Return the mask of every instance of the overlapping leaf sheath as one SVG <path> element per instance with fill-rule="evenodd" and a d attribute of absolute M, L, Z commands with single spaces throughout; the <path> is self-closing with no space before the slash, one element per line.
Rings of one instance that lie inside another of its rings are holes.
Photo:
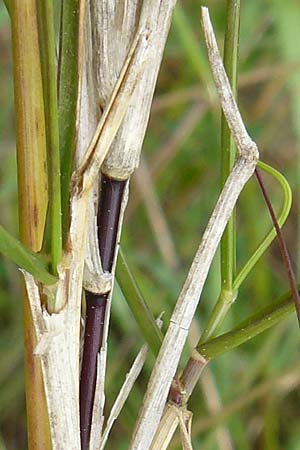
<path fill-rule="evenodd" d="M 80 123 L 79 132 L 80 137 L 77 158 L 80 162 L 82 151 L 94 130 L 90 123 L 97 123 L 97 118 L 106 109 L 119 78 L 122 68 L 128 64 L 133 45 L 140 35 L 144 35 L 148 45 L 140 59 L 132 60 L 129 64 L 141 66 L 140 77 L 137 81 L 124 118 L 101 167 L 102 191 L 97 202 L 97 187 L 93 186 L 93 191 L 90 198 L 90 219 L 85 274 L 86 302 L 87 306 L 86 327 L 81 378 L 81 423 L 82 445 L 84 449 L 88 446 L 94 405 L 93 400 L 97 378 L 103 381 L 105 374 L 105 355 L 110 306 L 112 281 L 123 215 L 126 204 L 128 181 L 139 161 L 139 157 L 148 121 L 153 94 L 168 31 L 175 0 L 161 2 L 157 0 L 124 2 L 118 1 L 87 2 L 87 42 L 85 59 L 88 67 L 83 76 Z M 98 365 L 100 373 L 97 374 L 97 356 L 102 346 L 103 364 Z M 88 112 L 92 112 L 91 122 L 87 124 Z M 109 189 L 105 189 L 105 183 L 111 187 L 110 191 L 113 195 L 108 194 Z M 98 401 L 103 407 L 104 395 Z M 101 424 L 101 417 L 94 418 Z M 91 133 L 86 133 L 85 125 Z M 97 215 L 97 203 L 99 203 L 99 210 Z M 113 207 L 118 204 L 118 211 Z"/>

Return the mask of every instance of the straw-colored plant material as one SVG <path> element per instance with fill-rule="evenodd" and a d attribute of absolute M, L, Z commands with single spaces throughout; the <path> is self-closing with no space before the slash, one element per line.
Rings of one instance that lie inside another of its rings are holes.
<path fill-rule="evenodd" d="M 79 417 L 79 398 L 78 394 L 79 384 L 79 372 L 74 355 L 78 356 L 78 343 L 73 335 L 68 331 L 73 330 L 73 324 L 77 322 L 73 302 L 70 300 L 59 313 L 50 314 L 41 305 L 39 289 L 32 276 L 25 272 L 24 275 L 38 344 L 35 350 L 35 357 L 41 359 L 43 377 L 49 416 L 52 446 L 53 450 L 62 450 L 67 448 L 71 450 L 80 450 Z M 60 280 L 57 290 L 57 297 L 65 298 L 65 294 L 68 281 L 65 274 Z"/>
<path fill-rule="evenodd" d="M 107 96 L 103 113 L 85 153 L 82 145 L 76 157 L 77 167 L 72 177 L 71 196 L 71 221 L 68 246 L 69 250 L 63 259 L 59 272 L 59 279 L 56 292 L 51 292 L 53 306 L 55 313 L 50 314 L 41 307 L 41 300 L 38 286 L 30 274 L 24 273 L 38 342 L 35 356 L 41 359 L 49 413 L 53 450 L 69 449 L 80 450 L 79 413 L 79 397 L 80 325 L 81 295 L 86 247 L 89 210 L 92 191 L 102 164 L 123 120 L 140 79 L 146 71 L 147 65 L 154 64 L 154 55 L 157 43 L 153 36 L 157 31 L 157 24 L 152 15 L 153 11 L 169 23 L 172 9 L 170 5 L 175 5 L 173 0 L 168 7 L 160 7 L 160 3 L 156 0 L 150 3 L 153 9 L 149 9 L 150 4 L 146 2 L 141 14 L 140 27 L 134 29 L 119 67 L 119 71 Z M 104 396 L 105 353 L 106 349 L 105 344 L 99 359 L 99 374 L 98 393 L 101 399 L 96 406 L 94 413 L 100 420 L 96 430 L 101 432 Z M 85 138 L 82 134 L 82 128 L 80 120 L 84 120 L 84 110 L 87 106 L 88 97 L 83 96 L 80 103 L 79 135 L 82 144 Z M 102 277 L 94 289 L 107 289 L 107 285 L 111 286 L 111 278 L 101 273 Z M 162 48 L 156 64 L 157 73 L 168 28 L 166 26 Z M 84 71 L 82 77 L 82 86 L 88 86 L 88 72 Z M 105 330 L 105 336 L 107 336 L 109 309 L 108 307 Z M 121 215 L 123 214 L 126 203 L 127 194 L 125 194 Z M 94 283 L 91 276 L 87 283 Z M 153 91 L 150 96 L 149 109 L 152 98 Z M 98 268 L 97 275 L 101 268 L 101 263 Z M 161 14 L 168 12 L 167 16 Z M 84 52 L 88 51 L 87 45 Z"/>
<path fill-rule="evenodd" d="M 128 197 L 128 182 L 125 191 L 121 207 L 113 266 L 110 274 L 104 274 L 101 265 L 97 232 L 98 178 L 99 160 L 96 164 L 96 170 L 90 169 L 91 163 L 97 154 L 103 155 L 101 148 L 112 135 L 101 132 L 101 123 L 105 121 L 105 116 L 111 105 L 116 104 L 116 115 L 120 113 L 120 105 L 124 108 L 125 102 L 122 98 L 122 89 L 118 94 L 115 87 L 123 80 L 123 90 L 130 89 L 132 95 L 126 105 L 127 111 L 120 124 L 119 131 L 110 144 L 110 148 L 106 158 L 101 160 L 101 171 L 112 178 L 127 180 L 138 164 L 141 149 L 148 121 L 155 85 L 176 0 L 170 0 L 163 2 L 159 0 L 147 0 L 142 3 L 135 1 L 125 3 L 121 0 L 108 0 L 104 2 L 87 1 L 87 16 L 85 54 L 86 66 L 91 71 L 83 73 L 82 94 L 79 128 L 80 141 L 76 159 L 79 164 L 76 174 L 83 180 L 88 177 L 88 183 L 92 188 L 89 194 L 89 203 L 88 234 L 83 284 L 86 289 L 98 294 L 110 292 L 107 301 L 102 342 L 101 355 L 102 364 L 98 365 L 98 376 L 101 380 L 105 378 L 105 358 L 115 266 L 124 214 Z M 96 119 L 102 113 L 99 124 L 89 146 L 88 151 L 84 156 L 82 150 L 87 140 L 94 131 Z M 96 422 L 93 421 L 93 435 L 101 435 L 101 426 L 97 429 Z M 131 80 L 126 70 L 135 74 L 139 69 L 139 76 Z M 103 401 L 99 415 L 103 415 L 104 399 L 104 391 L 99 395 Z M 92 125 L 87 123 L 87 113 L 92 113 Z M 112 121 L 114 125 L 118 121 L 117 117 Z M 90 87 L 94 96 L 89 91 Z"/>
<path fill-rule="evenodd" d="M 161 418 L 173 377 L 174 377 L 193 317 L 214 255 L 226 225 L 242 189 L 255 170 L 258 154 L 257 146 L 248 135 L 232 93 L 223 65 L 211 24 L 207 8 L 202 8 L 202 14 L 203 24 L 210 62 L 220 100 L 224 113 L 238 149 L 238 158 L 227 180 L 212 214 L 195 257 L 171 318 L 169 327 L 164 339 L 163 343 L 148 384 L 144 400 L 130 446 L 130 450 L 148 450 L 150 447 Z"/>

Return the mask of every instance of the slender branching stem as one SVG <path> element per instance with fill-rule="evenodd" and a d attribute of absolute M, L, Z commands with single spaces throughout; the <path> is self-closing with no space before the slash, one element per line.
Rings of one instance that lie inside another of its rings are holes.
<path fill-rule="evenodd" d="M 289 184 L 285 178 L 282 174 L 272 167 L 261 161 L 258 161 L 258 167 L 273 177 L 279 184 L 282 190 L 283 196 L 283 201 L 280 213 L 278 215 L 277 221 L 280 227 L 282 227 L 286 220 L 289 214 L 291 208 L 292 202 L 292 193 Z M 246 278 L 252 270 L 258 261 L 273 241 L 276 236 L 276 231 L 274 226 L 263 239 L 254 252 L 238 273 L 233 283 L 234 290 L 238 290 L 241 285 Z"/>
<path fill-rule="evenodd" d="M 218 330 L 221 326 L 226 316 L 232 305 L 236 299 L 237 295 L 237 291 L 231 290 L 229 291 L 222 289 L 217 301 L 208 320 L 207 324 L 204 329 L 199 342 L 203 343 L 210 339 L 210 338 L 216 334 Z"/>
<path fill-rule="evenodd" d="M 291 312 L 291 305 L 294 304 L 299 324 L 300 310 L 300 300 L 299 293 L 286 244 L 270 200 L 265 187 L 259 170 L 256 167 L 255 174 L 262 192 L 273 222 L 278 238 L 283 260 L 289 279 L 291 290 L 289 294 L 282 297 L 279 302 L 266 308 L 261 312 L 259 312 L 248 319 L 235 329 L 230 332 L 220 336 L 221 337 L 206 342 L 200 341 L 196 348 L 201 355 L 206 359 L 210 359 L 219 355 L 238 346 L 274 325 Z M 195 362 L 193 356 L 189 361 L 183 374 L 180 380 L 183 393 L 185 390 L 185 383 L 186 373 L 189 373 L 189 367 L 195 367 Z M 199 377 L 201 373 L 199 370 Z"/>
<path fill-rule="evenodd" d="M 203 343 L 210 339 L 215 334 L 216 330 L 223 320 L 235 299 L 233 294 L 237 292 L 242 283 L 252 270 L 258 261 L 273 241 L 276 236 L 276 231 L 274 226 L 264 238 L 253 253 L 248 260 L 240 270 L 233 281 L 233 287 L 232 291 L 228 291 L 224 290 L 221 295 L 225 296 L 223 300 L 217 302 L 210 317 L 207 325 L 203 333 L 199 342 Z M 283 193 L 283 202 L 281 210 L 278 216 L 277 221 L 280 227 L 284 224 L 289 214 L 292 202 L 292 195 L 290 186 L 284 176 L 274 168 L 260 161 L 257 164 L 260 169 L 269 174 L 279 183 Z"/>

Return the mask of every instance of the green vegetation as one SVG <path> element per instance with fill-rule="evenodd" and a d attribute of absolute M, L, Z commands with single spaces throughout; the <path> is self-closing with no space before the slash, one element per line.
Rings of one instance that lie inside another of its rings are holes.
<path fill-rule="evenodd" d="M 109 343 L 106 403 L 108 411 L 138 349 L 147 339 L 152 353 L 114 429 L 108 448 L 125 450 L 152 366 L 178 294 L 220 189 L 232 164 L 234 154 L 226 126 L 221 126 L 220 108 L 211 78 L 200 23 L 199 1 L 180 0 L 177 6 L 153 104 L 153 110 L 144 145 L 144 167 L 152 181 L 147 190 L 150 195 L 141 195 L 141 184 L 133 178 L 121 241 L 123 256 L 118 260 L 116 288 L 113 301 Z M 287 279 L 276 242 L 271 245 L 275 233 L 254 177 L 247 185 L 238 203 L 236 214 L 228 228 L 222 244 L 222 258 L 219 253 L 214 260 L 181 364 L 182 369 L 192 349 L 200 338 L 197 349 L 213 361 L 192 395 L 188 406 L 193 413 L 193 443 L 195 449 L 220 450 L 240 449 L 297 450 L 300 437 L 298 421 L 299 402 L 296 391 L 299 384 L 299 334 Z M 10 35 L 10 19 L 4 4 L 0 4 L 0 77 L 3 88 L 0 93 L 0 177 L 1 181 L 0 274 L 0 450 L 26 450 L 26 436 L 22 342 L 22 287 L 15 263 L 46 284 L 54 283 L 68 224 L 68 199 L 75 135 L 78 51 L 78 1 L 70 0 L 63 3 L 62 34 L 56 37 L 51 17 L 56 17 L 61 2 L 45 1 L 39 8 L 41 75 L 35 84 L 36 110 L 30 112 L 38 116 L 40 127 L 33 141 L 37 144 L 36 170 L 28 168 L 27 176 L 37 178 L 34 193 L 39 209 L 39 222 L 34 230 L 29 227 L 32 210 L 21 204 L 20 213 L 21 243 L 12 237 L 18 235 L 16 203 L 17 193 L 12 74 L 12 57 Z M 280 224 L 285 222 L 291 207 L 291 190 L 294 194 L 294 203 L 284 231 L 293 262 L 300 264 L 299 204 L 300 180 L 299 118 L 300 92 L 299 83 L 300 53 L 294 43 L 299 41 L 300 7 L 292 0 L 281 3 L 277 0 L 241 2 L 240 35 L 238 40 L 238 11 L 231 8 L 240 2 L 209 1 L 210 12 L 221 48 L 227 28 L 227 66 L 233 86 L 237 78 L 238 102 L 248 129 L 261 150 L 260 168 L 269 174 L 264 177 Z M 60 39 L 61 57 L 59 61 L 58 100 L 55 72 L 55 47 Z M 19 170 L 23 163 L 18 149 L 20 199 L 24 198 L 26 185 Z M 25 68 L 34 66 L 36 54 L 32 51 L 23 61 Z M 16 2 L 5 0 L 16 24 Z M 162 314 L 164 324 L 161 332 L 153 320 Z M 231 149 L 220 170 L 221 148 L 224 154 Z M 169 447 L 174 450 L 181 448 L 176 437 Z M 152 226 L 157 216 L 164 229 Z M 37 43 L 34 30 L 27 38 Z M 47 221 L 45 212 L 49 201 Z"/>

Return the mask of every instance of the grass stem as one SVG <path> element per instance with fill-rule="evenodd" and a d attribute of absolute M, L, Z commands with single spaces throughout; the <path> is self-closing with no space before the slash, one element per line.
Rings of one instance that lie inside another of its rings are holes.
<path fill-rule="evenodd" d="M 233 94 L 236 99 L 237 93 L 237 76 L 238 56 L 239 38 L 240 16 L 240 1 L 232 0 L 227 0 L 227 7 L 226 28 L 224 46 L 224 58 L 223 56 L 224 65 Z M 227 292 L 232 291 L 233 278 L 236 270 L 236 242 L 235 219 L 235 213 L 234 211 L 225 229 L 221 242 L 221 289 Z M 222 112 L 221 123 L 221 187 L 222 189 L 233 166 L 236 155 L 236 150 L 233 139 L 224 114 Z M 221 293 L 220 302 L 225 300 L 226 295 Z"/>
<path fill-rule="evenodd" d="M 37 13 L 35 0 L 20 1 L 16 0 L 10 0 L 14 73 L 14 86 L 16 125 L 19 215 L 20 241 L 35 252 L 40 251 L 43 241 L 48 198 L 47 189 L 47 165 L 45 131 L 45 122 L 40 57 L 38 36 Z M 28 299 L 24 290 L 24 323 L 26 390 L 27 410 L 28 450 L 50 450 L 51 447 L 48 416 L 40 363 L 33 355 L 36 341 Z"/>
<path fill-rule="evenodd" d="M 55 48 L 54 19 L 53 0 L 45 0 L 42 2 L 37 2 L 39 33 L 39 40 L 41 61 L 44 101 L 46 130 L 47 150 L 48 173 L 49 208 L 46 229 L 46 233 L 50 238 L 50 249 L 52 273 L 57 274 L 57 267 L 60 262 L 62 254 L 61 215 L 61 197 L 60 174 L 59 137 L 58 117 L 57 94 Z"/>
<path fill-rule="evenodd" d="M 205 328 L 202 334 L 200 342 L 204 342 L 214 335 L 222 324 L 230 308 L 237 296 L 237 291 L 233 286 L 233 281 L 236 269 L 236 244 L 235 209 L 231 217 L 228 222 L 221 240 L 220 246 L 221 268 L 221 292 Z M 239 38 L 240 16 L 240 1 L 232 0 L 227 0 L 226 28 L 224 46 L 224 54 L 223 61 L 234 98 L 237 94 L 237 76 L 238 56 Z M 233 167 L 236 155 L 236 149 L 232 135 L 223 112 L 222 111 L 221 122 L 221 189 L 222 189 Z"/>
<path fill-rule="evenodd" d="M 76 135 L 76 123 L 78 84 L 79 77 L 78 72 L 79 27 L 79 0 L 62 0 L 61 7 L 61 18 L 60 43 L 58 73 L 58 104 L 59 126 L 59 134 L 61 166 L 61 194 L 62 216 L 62 226 L 63 242 L 65 241 L 69 222 L 69 198 L 70 194 L 69 189 L 71 175 L 74 155 Z"/>
<path fill-rule="evenodd" d="M 95 390 L 97 374 L 97 363 L 98 355 L 102 345 L 104 329 L 104 321 L 107 305 L 107 300 L 110 293 L 107 292 L 96 294 L 86 291 L 86 302 L 87 306 L 86 323 L 80 385 L 80 418 L 81 440 L 82 450 L 88 450 L 89 445 Z M 101 189 L 98 212 L 98 234 L 99 250 L 103 272 L 112 272 L 115 255 L 121 208 L 126 181 L 113 180 L 102 173 L 101 180 Z"/>

